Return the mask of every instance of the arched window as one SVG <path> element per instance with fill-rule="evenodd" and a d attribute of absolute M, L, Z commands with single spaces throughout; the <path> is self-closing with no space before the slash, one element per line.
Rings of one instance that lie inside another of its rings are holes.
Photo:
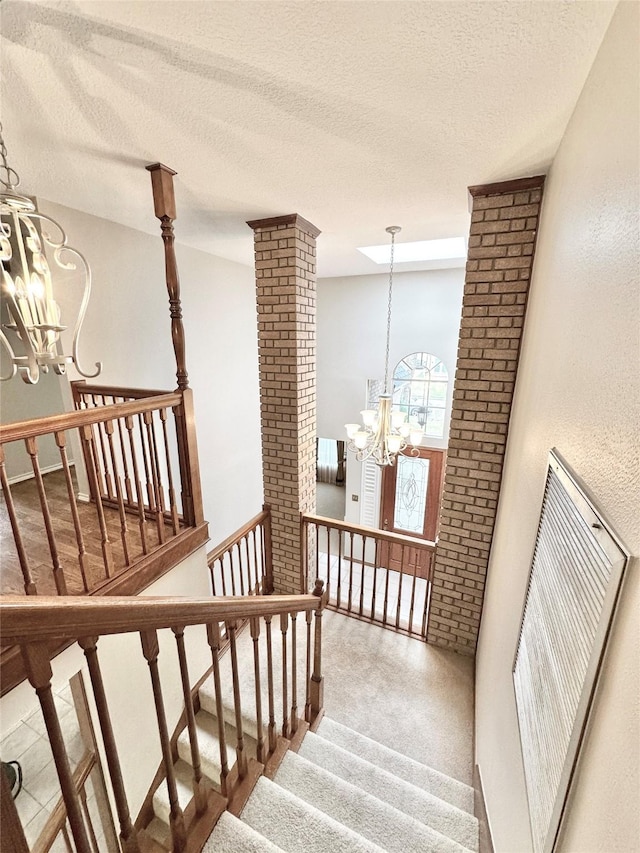
<path fill-rule="evenodd" d="M 442 361 L 435 355 L 423 352 L 417 352 L 404 357 L 396 366 L 393 373 L 393 396 L 394 408 L 398 408 L 406 413 L 409 420 L 417 421 L 424 428 L 425 436 L 444 438 L 445 420 L 445 412 L 447 400 L 448 372 Z"/>

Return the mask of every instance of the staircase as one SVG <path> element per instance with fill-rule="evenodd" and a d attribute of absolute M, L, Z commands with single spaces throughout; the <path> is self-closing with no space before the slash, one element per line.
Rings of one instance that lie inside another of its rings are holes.
<path fill-rule="evenodd" d="M 254 851 L 293 853 L 364 853 L 370 851 L 465 853 L 478 850 L 478 825 L 473 813 L 473 789 L 325 717 L 315 733 L 308 730 L 297 752 L 289 749 L 272 779 L 261 775 L 239 818 L 225 810 L 204 848 L 204 852 L 247 853 Z M 206 709 L 211 703 L 211 687 L 205 684 L 200 694 L 201 709 L 196 718 L 203 771 L 213 789 L 220 774 L 217 721 Z M 153 803 L 156 816 L 146 831 L 161 847 L 170 850 L 169 803 L 164 784 L 156 791 Z M 175 767 L 181 806 L 186 809 L 192 797 L 189 738 L 183 732 L 178 743 L 179 761 Z M 245 746 L 253 755 L 256 740 L 245 732 Z M 228 725 L 228 742 L 233 742 L 233 728 Z"/>

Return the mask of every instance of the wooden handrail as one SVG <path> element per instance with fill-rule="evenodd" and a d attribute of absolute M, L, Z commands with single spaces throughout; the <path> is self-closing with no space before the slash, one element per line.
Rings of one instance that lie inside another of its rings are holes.
<path fill-rule="evenodd" d="M 23 439 L 40 436 L 58 431 L 67 430 L 164 408 L 172 408 L 178 406 L 182 403 L 182 393 L 171 393 L 148 398 L 87 409 L 31 420 L 16 422 L 0 426 L 0 444 Z"/>
<path fill-rule="evenodd" d="M 134 399 L 139 399 L 149 397 L 162 396 L 173 392 L 169 390 L 149 389 L 144 389 L 128 387 L 93 384 L 89 384 L 82 380 L 76 380 L 70 384 L 78 396 L 95 395 L 101 396 L 122 397 Z"/>
<path fill-rule="evenodd" d="M 313 595 L 273 595 L 215 598 L 147 597 L 37 596 L 0 596 L 0 647 L 59 639 L 80 638 L 91 636 L 132 632 L 252 618 L 263 615 L 321 610 L 322 600 Z"/>
<path fill-rule="evenodd" d="M 269 515 L 269 510 L 263 510 L 247 522 L 235 532 L 231 534 L 211 551 L 207 555 L 208 566 L 212 566 L 215 561 L 221 558 L 229 549 L 243 538 L 256 527 L 264 522 Z"/>
<path fill-rule="evenodd" d="M 393 533 L 378 529 L 337 521 L 337 519 L 308 514 L 302 514 L 302 523 L 311 523 L 320 526 L 364 536 L 370 539 L 408 546 L 434 552 L 436 548 L 436 543 L 428 540 L 419 539 L 408 535 Z"/>

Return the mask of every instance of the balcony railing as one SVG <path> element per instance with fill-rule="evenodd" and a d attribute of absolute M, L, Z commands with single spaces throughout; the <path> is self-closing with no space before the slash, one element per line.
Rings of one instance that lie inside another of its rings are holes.
<path fill-rule="evenodd" d="M 425 639 L 427 634 L 429 599 L 432 577 L 435 543 L 411 537 L 342 522 L 329 518 L 305 514 L 301 520 L 301 540 L 303 587 L 307 591 L 311 579 L 320 578 L 324 583 L 329 595 L 328 607 L 361 619 L 374 622 L 391 629 Z"/>

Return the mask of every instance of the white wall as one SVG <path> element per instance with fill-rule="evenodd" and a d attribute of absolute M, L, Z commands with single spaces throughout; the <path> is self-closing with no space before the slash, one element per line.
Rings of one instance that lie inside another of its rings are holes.
<path fill-rule="evenodd" d="M 254 270 L 182 245 L 177 245 L 189 378 L 194 394 L 205 516 L 209 522 L 212 544 L 218 543 L 261 509 L 262 500 L 257 343 Z M 70 244 L 85 254 L 93 271 L 93 291 L 80 343 L 80 357 L 86 371 L 102 360 L 103 369 L 97 383 L 174 390 L 176 382 L 162 242 L 159 232 L 157 237 L 42 200 L 41 208 L 64 226 Z M 79 299 L 79 290 L 61 300 L 61 307 Z M 72 368 L 68 371 L 71 379 L 80 378 Z M 149 186 L 150 217 L 153 209 Z M 179 237 L 180 219 L 175 225 Z M 64 352 L 70 352 L 69 340 Z"/>
<path fill-rule="evenodd" d="M 638 103 L 638 6 L 634 3 L 619 4 L 552 167 L 546 187 L 539 238 L 507 450 L 503 484 L 492 550 L 477 660 L 476 711 L 476 759 L 481 771 L 496 853 L 526 853 L 531 845 L 511 672 L 542 495 L 548 451 L 554 444 L 584 482 L 633 555 L 640 554 L 640 507 L 638 481 L 639 368 L 638 205 Z M 640 752 L 638 685 L 640 599 L 637 561 L 631 567 L 615 623 L 591 725 L 571 799 L 570 811 L 560 850 L 575 853 L 629 853 L 640 848 L 638 759 Z"/>

